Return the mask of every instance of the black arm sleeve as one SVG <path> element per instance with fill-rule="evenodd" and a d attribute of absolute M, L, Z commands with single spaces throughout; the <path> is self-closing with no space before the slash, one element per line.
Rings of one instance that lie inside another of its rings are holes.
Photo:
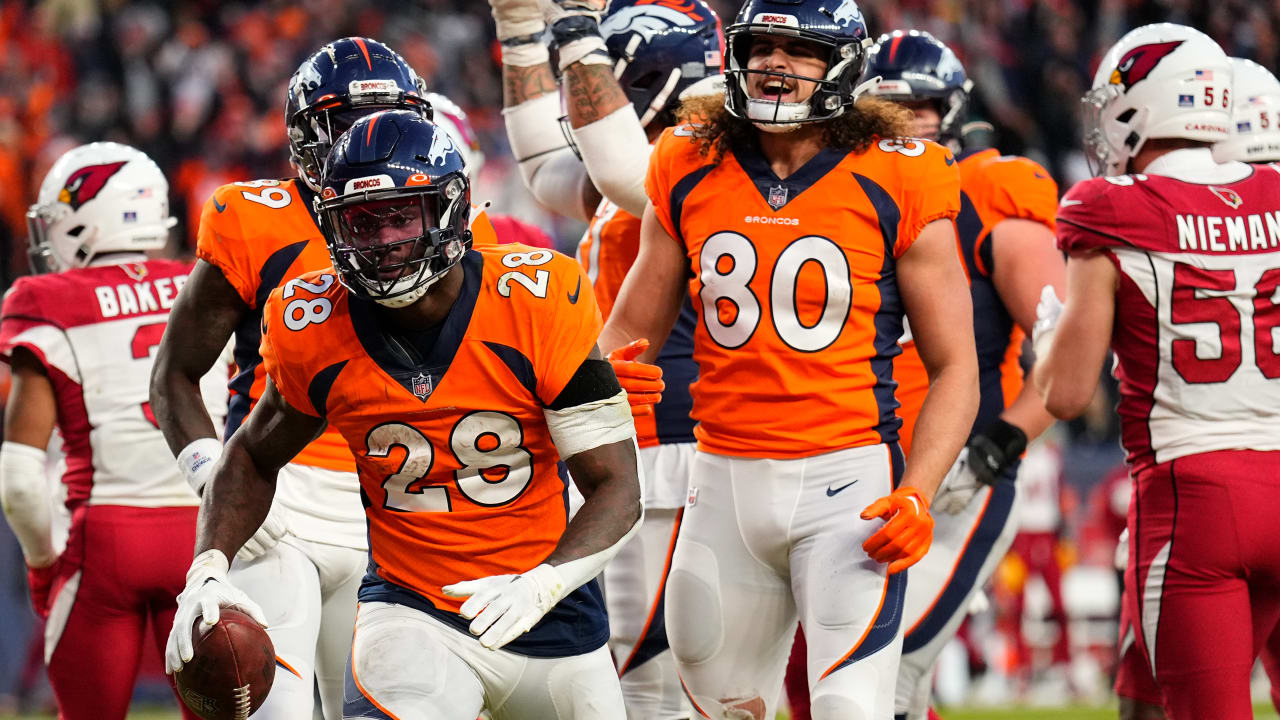
<path fill-rule="evenodd" d="M 554 410 L 561 410 L 591 402 L 601 401 L 613 397 L 622 390 L 611 365 L 607 360 L 587 358 L 579 367 L 561 392 L 547 408 Z"/>

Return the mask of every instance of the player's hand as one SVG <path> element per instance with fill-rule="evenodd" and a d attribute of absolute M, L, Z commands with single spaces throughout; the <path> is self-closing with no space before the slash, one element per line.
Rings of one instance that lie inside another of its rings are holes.
<path fill-rule="evenodd" d="M 637 408 L 647 408 L 647 412 L 652 413 L 652 406 L 661 401 L 661 393 L 665 388 L 661 368 L 655 365 L 634 360 L 649 347 L 648 339 L 640 338 L 609 353 L 608 357 L 621 386 L 627 393 L 628 401 L 632 408 L 633 417 L 638 414 Z"/>
<path fill-rule="evenodd" d="M 1043 358 L 1047 353 L 1051 345 L 1056 328 L 1065 306 L 1058 298 L 1052 286 L 1047 285 L 1042 289 L 1041 298 L 1037 305 L 1037 318 L 1033 328 L 1032 338 L 1033 350 L 1038 358 Z"/>
<path fill-rule="evenodd" d="M 247 563 L 265 555 L 268 551 L 275 547 L 288 531 L 288 526 L 286 521 L 287 513 L 282 506 L 277 503 L 273 503 L 263 523 L 254 534 L 236 553 L 236 558 Z"/>
<path fill-rule="evenodd" d="M 532 36 L 541 34 L 545 30 L 544 10 L 538 0 L 489 0 L 492 15 L 496 21 L 497 38 L 501 41 Z M 537 41 L 531 38 L 530 42 Z"/>
<path fill-rule="evenodd" d="M 202 620 L 199 632 L 204 633 L 219 621 L 220 607 L 233 607 L 244 612 L 261 625 L 267 625 L 264 613 L 257 604 L 241 591 L 230 584 L 227 578 L 229 562 L 220 550 L 210 549 L 196 557 L 187 573 L 185 589 L 178 597 L 178 605 L 165 650 L 165 666 L 167 675 L 181 670 L 185 662 L 190 661 L 194 654 L 192 627 L 198 617 Z"/>
<path fill-rule="evenodd" d="M 27 577 L 34 611 L 42 618 L 47 619 L 50 611 L 50 595 L 53 583 L 56 577 L 59 563 L 56 561 L 48 567 L 40 568 L 27 567 Z"/>
<path fill-rule="evenodd" d="M 484 647 L 497 651 L 532 628 L 567 592 L 566 584 L 558 571 L 552 566 L 544 563 L 521 575 L 500 575 L 452 584 L 441 588 L 445 594 L 452 597 L 468 597 L 460 609 L 461 616 L 472 621 L 468 629 Z"/>
<path fill-rule="evenodd" d="M 879 499 L 862 511 L 861 519 L 868 520 L 878 517 L 887 520 L 886 524 L 875 533 L 863 544 L 863 548 L 871 558 L 880 563 L 889 563 L 888 574 L 893 574 L 906 569 L 920 560 L 931 546 L 934 522 L 929 512 L 929 505 L 914 487 L 900 487 L 889 495 Z"/>

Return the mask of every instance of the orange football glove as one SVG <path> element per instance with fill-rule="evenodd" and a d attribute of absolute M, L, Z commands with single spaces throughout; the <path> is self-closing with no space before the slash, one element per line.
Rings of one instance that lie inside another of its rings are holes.
<path fill-rule="evenodd" d="M 865 521 L 877 517 L 887 520 L 886 524 L 863 544 L 863 548 L 871 558 L 880 563 L 889 563 L 888 573 L 893 574 L 906 569 L 920 560 L 931 546 L 934 521 L 928 510 L 928 504 L 916 489 L 911 487 L 900 487 L 889 495 L 879 499 L 866 508 L 860 515 Z"/>
<path fill-rule="evenodd" d="M 661 393 L 665 386 L 663 381 L 661 367 L 651 364 L 634 360 L 649 347 L 648 339 L 640 338 L 609 353 L 608 358 L 622 387 L 626 392 L 634 415 L 646 407 L 651 414 L 653 406 L 661 400 Z"/>

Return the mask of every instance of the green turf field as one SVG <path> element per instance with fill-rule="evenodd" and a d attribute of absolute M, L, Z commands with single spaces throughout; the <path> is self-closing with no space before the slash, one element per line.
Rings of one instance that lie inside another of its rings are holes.
<path fill-rule="evenodd" d="M 1079 706 L 1064 708 L 1032 708 L 1028 707 L 1012 709 L 967 708 L 948 708 L 939 712 L 944 720 L 1115 720 L 1117 716 L 1114 707 L 1090 707 Z M 144 710 L 130 713 L 130 720 L 179 720 L 178 713 L 166 710 Z M 1280 718 L 1269 704 L 1255 705 L 1255 720 L 1276 720 Z M 17 717 L 44 720 L 52 720 L 52 715 L 28 715 L 16 716 L 0 713 L 0 718 L 13 718 Z M 786 720 L 787 715 L 779 713 L 778 720 Z"/>

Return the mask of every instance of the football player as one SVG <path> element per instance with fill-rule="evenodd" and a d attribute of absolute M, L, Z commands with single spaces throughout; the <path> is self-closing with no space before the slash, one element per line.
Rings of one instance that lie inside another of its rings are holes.
<path fill-rule="evenodd" d="M 567 140 L 560 124 L 561 98 L 540 35 L 510 42 L 512 19 L 524 14 L 537 24 L 539 2 L 493 2 L 504 49 L 504 75 L 508 80 L 507 131 L 530 189 L 545 206 L 590 223 L 577 251 L 606 319 L 639 247 L 640 218 L 646 202 L 643 185 L 652 140 L 673 123 L 678 98 L 696 85 L 718 78 L 722 64 L 720 19 L 702 0 L 677 6 L 622 0 L 612 3 L 602 20 L 603 2 L 560 2 L 550 20 L 571 136 Z M 688 718 L 691 710 L 681 688 L 667 642 L 662 611 L 663 591 L 687 489 L 694 442 L 689 387 L 698 373 L 692 357 L 693 307 L 687 300 L 656 361 L 666 386 L 660 404 L 635 416 L 646 480 L 646 520 L 637 537 L 604 569 L 612 649 L 621 680 L 629 718 L 649 720 Z M 617 365 L 625 389 L 642 395 L 644 376 L 628 378 L 627 371 L 645 372 L 645 365 Z M 553 183 L 578 184 L 581 193 L 547 192 Z"/>
<path fill-rule="evenodd" d="M 655 145 L 647 178 L 639 253 L 601 337 L 602 349 L 616 349 L 637 338 L 665 338 L 687 290 L 699 315 L 693 349 L 701 373 L 692 393 L 698 450 L 667 588 L 665 622 L 681 676 L 701 717 L 772 718 L 798 616 L 806 631 L 814 718 L 889 717 L 901 644 L 901 620 L 906 568 L 926 553 L 932 536 L 929 501 L 963 445 L 977 406 L 977 366 L 969 297 L 955 248 L 960 179 L 952 152 L 927 140 L 907 139 L 909 113 L 884 101 L 858 97 L 869 36 L 856 2 L 748 0 L 726 32 L 726 94 L 685 103 L 686 116 L 698 121 L 666 130 Z M 906 470 L 898 443 L 892 368 L 906 312 L 932 383 Z"/>
<path fill-rule="evenodd" d="M 269 377 L 263 396 L 228 445 L 203 500 L 196 551 L 167 649 L 171 669 L 191 658 L 192 621 L 217 622 L 219 605 L 254 605 L 227 577 L 228 560 L 267 514 L 280 468 L 328 424 L 344 438 L 357 463 L 371 546 L 348 668 L 344 718 L 472 720 L 483 710 L 501 718 L 617 719 L 624 714 L 620 689 L 606 646 L 608 626 L 595 576 L 638 527 L 644 513 L 629 400 L 595 345 L 601 319 L 583 272 L 569 257 L 517 244 L 471 250 L 469 186 L 460 155 L 447 133 L 412 111 L 394 110 L 363 117 L 339 140 L 325 163 L 318 209 L 334 268 L 302 275 L 273 291 L 263 310 L 262 355 Z M 566 485 L 556 469 L 562 457 L 587 501 L 570 521 Z"/>
<path fill-rule="evenodd" d="M 1077 184 L 1061 201 L 1058 213 L 1058 245 L 1068 252 L 1066 308 L 1046 289 L 1037 312 L 1035 379 L 1053 415 L 1066 419 L 1080 414 L 1092 397 L 1108 348 L 1115 353 L 1123 440 L 1135 486 L 1128 519 L 1129 549 L 1125 596 L 1137 646 L 1150 667 L 1169 718 L 1252 718 L 1248 674 L 1280 613 L 1274 588 L 1280 580 L 1280 560 L 1268 541 L 1280 501 L 1273 485 L 1280 463 L 1280 362 L 1273 341 L 1280 265 L 1280 176 L 1269 168 L 1214 161 L 1212 144 L 1228 139 L 1232 122 L 1232 63 L 1209 37 L 1185 25 L 1155 24 L 1132 30 L 1107 52 L 1084 99 L 1086 153 L 1102 176 Z"/>
<path fill-rule="evenodd" d="M 197 498 L 171 463 L 146 394 L 153 353 L 191 266 L 181 262 L 146 258 L 145 251 L 163 248 L 176 221 L 169 215 L 167 180 L 151 158 L 129 146 L 100 141 L 70 149 L 50 168 L 28 213 L 33 276 L 18 279 L 5 295 L 0 323 L 0 358 L 11 367 L 12 387 L 5 410 L 4 444 L 0 447 L 0 496 L 5 514 L 23 549 L 35 611 L 46 619 L 44 654 L 60 717 L 72 720 L 126 717 L 142 654 L 162 649 L 162 629 L 171 626 L 187 558 L 193 549 Z M 65 455 L 66 506 L 72 522 L 64 551 L 54 549 L 45 450 L 55 427 L 60 431 Z M 226 362 L 193 379 L 193 402 L 218 418 L 226 412 Z M 146 637 L 149 622 L 157 634 Z"/>
<path fill-rule="evenodd" d="M 1056 183 L 1045 169 L 1028 158 L 1001 155 L 996 148 L 962 145 L 961 131 L 972 84 L 954 52 L 927 32 L 901 30 L 881 36 L 869 53 L 864 79 L 878 78 L 867 93 L 903 104 L 914 112 L 913 136 L 942 142 L 956 153 L 961 176 L 961 211 L 957 221 L 961 259 L 968 275 L 979 369 L 980 397 L 977 416 L 967 441 L 934 501 L 934 542 L 928 555 L 912 568 L 905 601 L 903 654 L 898 677 L 895 715 L 913 720 L 923 720 L 927 715 L 934 667 L 941 648 L 955 635 L 974 595 L 979 592 L 1011 545 L 1016 529 L 1014 476 L 1025 446 L 1054 422 L 1031 383 L 1024 385 L 1019 360 L 1024 338 L 1031 333 L 1041 289 L 1048 284 L 1064 290 L 1065 264 L 1054 243 L 1054 219 L 1058 196 Z M 926 369 L 908 330 L 902 341 L 903 354 L 894 361 L 904 451 L 910 456 L 914 426 L 930 384 Z"/>
<path fill-rule="evenodd" d="M 1229 138 L 1213 145 L 1214 158 L 1219 162 L 1273 163 L 1280 160 L 1280 83 L 1271 72 L 1251 60 L 1232 57 L 1232 120 Z M 1120 699 L 1120 720 L 1161 720 L 1165 717 L 1160 692 L 1152 677 L 1151 669 L 1135 642 L 1136 630 L 1129 618 L 1128 609 L 1137 602 L 1127 596 L 1136 590 L 1126 583 L 1121 619 L 1119 656 L 1114 687 Z M 1280 710 L 1280 669 L 1276 660 L 1280 653 L 1280 627 L 1261 650 L 1261 662 L 1271 681 L 1272 703 Z M 1128 559 L 1127 536 L 1127 532 L 1121 536 L 1124 556 Z"/>
<path fill-rule="evenodd" d="M 192 380 L 204 374 L 221 347 L 234 336 L 237 373 L 229 383 L 232 394 L 225 435 L 232 436 L 265 389 L 266 377 L 259 353 L 262 305 L 272 290 L 297 274 L 331 265 L 314 209 L 323 159 L 336 138 L 358 118 L 381 109 L 402 108 L 430 115 L 423 82 L 395 51 L 374 40 L 350 36 L 328 44 L 306 59 L 289 82 L 285 111 L 291 159 L 298 178 L 231 183 L 217 189 L 204 207 L 198 237 L 196 266 L 175 307 L 172 328 L 160 345 L 152 383 L 152 401 L 158 420 L 188 482 L 199 494 L 210 476 L 222 449 L 213 425 L 196 400 Z M 340 718 L 344 670 L 355 615 L 356 595 L 366 564 L 367 539 L 354 459 L 337 431 L 322 433 L 280 473 L 280 492 L 264 523 L 238 553 L 233 573 L 237 582 L 264 610 L 279 664 L 271 694 L 256 716 L 267 719 L 309 717 L 317 682 L 325 718 Z"/>

